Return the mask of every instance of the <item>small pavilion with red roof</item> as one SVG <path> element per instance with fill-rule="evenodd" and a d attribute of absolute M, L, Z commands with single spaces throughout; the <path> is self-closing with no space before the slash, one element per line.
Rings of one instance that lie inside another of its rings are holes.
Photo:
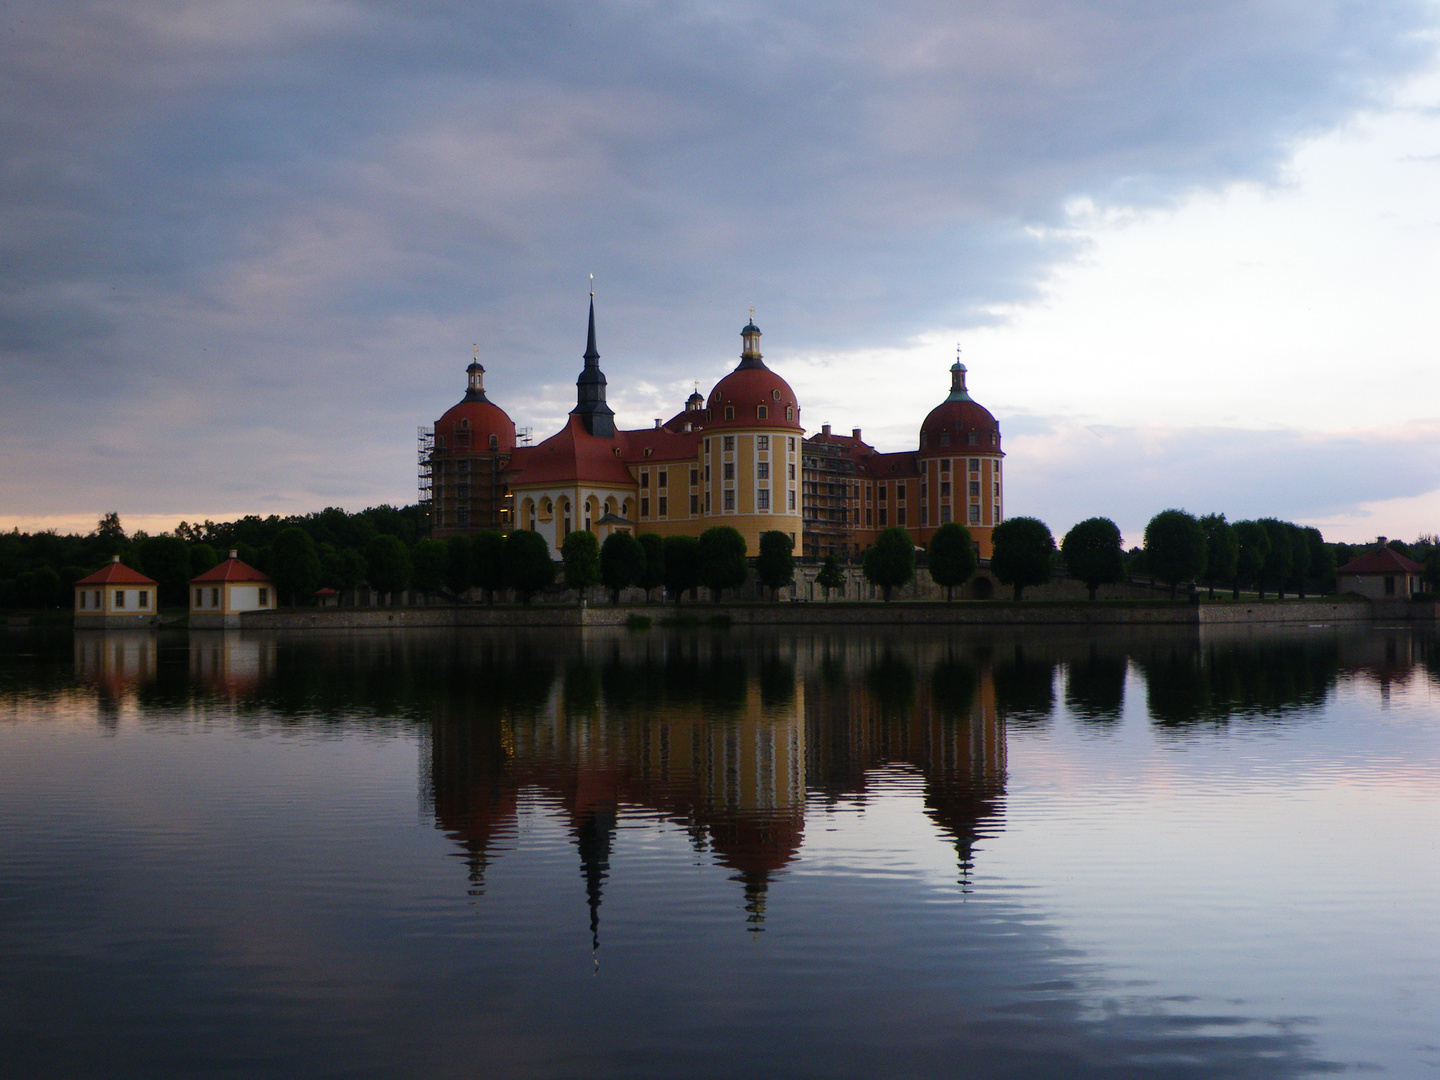
<path fill-rule="evenodd" d="M 236 550 L 230 550 L 226 559 L 208 571 L 190 580 L 190 603 L 189 626 L 193 628 L 235 628 L 240 626 L 242 613 L 275 609 L 276 605 L 276 590 L 270 577 L 240 560 Z"/>
<path fill-rule="evenodd" d="M 120 562 L 120 555 L 115 555 L 111 564 L 75 582 L 75 626 L 80 627 L 111 628 L 149 625 L 156 619 L 158 604 L 158 582 Z"/>
<path fill-rule="evenodd" d="M 1370 599 L 1407 599 L 1424 588 L 1422 576 L 1425 568 L 1420 564 L 1387 546 L 1386 538 L 1381 537 L 1377 547 L 1337 568 L 1337 591 L 1357 593 Z"/>

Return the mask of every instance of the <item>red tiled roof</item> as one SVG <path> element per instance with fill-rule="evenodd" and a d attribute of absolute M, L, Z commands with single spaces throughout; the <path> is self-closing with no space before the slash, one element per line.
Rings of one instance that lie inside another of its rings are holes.
<path fill-rule="evenodd" d="M 232 556 L 223 561 L 213 568 L 191 579 L 191 583 L 237 582 L 250 581 L 267 583 L 272 580 L 269 576 Z"/>
<path fill-rule="evenodd" d="M 533 448 L 518 448 L 511 459 L 510 486 L 580 482 L 618 486 L 634 486 L 635 481 L 624 461 L 627 433 L 619 431 L 614 439 L 598 438 L 587 433 L 580 417 L 572 413 L 561 430 Z M 615 454 L 615 448 L 620 448 L 620 456 Z"/>
<path fill-rule="evenodd" d="M 1352 560 L 1336 570 L 1338 575 L 1392 574 L 1399 573 L 1422 573 L 1425 569 L 1422 565 L 1392 549 L 1386 548 L 1372 550 Z"/>
<path fill-rule="evenodd" d="M 157 582 L 141 573 L 119 562 L 118 558 L 99 570 L 77 581 L 75 585 L 114 584 L 131 584 L 157 586 Z"/>
<path fill-rule="evenodd" d="M 698 431 L 685 432 L 667 430 L 663 427 L 620 432 L 626 443 L 621 459 L 639 464 L 648 460 L 661 461 L 698 460 L 698 444 L 703 435 Z M 646 449 L 652 451 L 647 460 L 645 453 Z"/>
<path fill-rule="evenodd" d="M 446 451 L 470 449 L 477 451 L 488 451 L 490 435 L 496 435 L 498 451 L 507 452 L 514 448 L 516 437 L 515 424 L 503 410 L 489 401 L 474 401 L 464 400 L 449 409 L 437 422 L 434 429 L 437 439 L 446 438 Z"/>
<path fill-rule="evenodd" d="M 930 412 L 921 426 L 921 453 L 931 456 L 956 456 L 968 450 L 994 453 L 1000 450 L 999 426 L 992 414 L 982 406 L 972 400 L 954 401 L 948 399 Z M 972 431 L 976 432 L 981 436 L 976 446 L 970 447 L 967 439 L 953 438 L 943 447 L 939 436 L 944 432 L 958 436 Z"/>
<path fill-rule="evenodd" d="M 772 428 L 794 431 L 800 430 L 800 412 L 794 392 L 783 378 L 764 366 L 746 367 L 742 365 L 721 379 L 712 390 L 706 406 L 710 412 L 709 427 Z M 734 419 L 724 420 L 725 406 L 734 406 Z M 767 408 L 767 419 L 758 419 L 757 407 L 762 405 Z M 794 407 L 794 420 L 786 419 L 786 407 Z"/>

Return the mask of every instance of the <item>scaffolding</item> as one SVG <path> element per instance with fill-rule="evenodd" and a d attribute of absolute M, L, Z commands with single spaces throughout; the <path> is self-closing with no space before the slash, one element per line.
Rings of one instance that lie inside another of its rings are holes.
<path fill-rule="evenodd" d="M 431 529 L 433 505 L 433 459 L 435 440 L 433 428 L 428 425 L 417 427 L 417 469 L 418 501 L 421 531 L 428 536 Z"/>

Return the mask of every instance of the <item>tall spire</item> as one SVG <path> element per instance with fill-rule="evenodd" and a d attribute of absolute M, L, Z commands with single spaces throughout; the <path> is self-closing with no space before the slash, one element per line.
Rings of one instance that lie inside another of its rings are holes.
<path fill-rule="evenodd" d="M 590 294 L 589 318 L 586 351 L 584 355 L 584 367 L 577 381 L 577 403 L 571 414 L 579 416 L 587 432 L 594 436 L 602 438 L 615 438 L 614 413 L 606 402 L 606 379 L 599 366 L 600 355 L 596 343 L 594 303 L 593 288 Z"/>

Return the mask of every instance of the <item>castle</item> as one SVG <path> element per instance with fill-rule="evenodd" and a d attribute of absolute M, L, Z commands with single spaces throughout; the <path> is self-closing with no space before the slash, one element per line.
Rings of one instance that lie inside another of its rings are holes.
<path fill-rule="evenodd" d="M 467 394 L 419 437 L 420 499 L 435 537 L 520 528 L 541 532 L 557 557 L 565 535 L 585 528 L 602 540 L 614 531 L 696 535 L 715 525 L 733 526 L 755 553 L 762 533 L 776 529 L 789 535 L 798 555 L 858 557 L 887 526 L 903 526 L 922 548 L 940 525 L 954 520 L 968 526 L 983 559 L 990 557 L 992 529 L 1003 517 L 1002 453 L 998 423 L 967 391 L 965 365 L 952 365 L 950 394 L 924 418 L 917 450 L 879 454 L 855 428 L 850 436 L 832 434 L 830 424 L 806 439 L 796 394 L 762 359 L 759 328 L 751 321 L 743 329 L 739 364 L 704 396 L 694 392 L 676 415 L 649 428 L 620 429 L 606 400 L 606 379 L 599 364 L 592 293 L 586 349 L 574 406 L 561 430 L 535 445 L 520 445 L 512 418 L 486 397 L 479 360 L 469 365 Z"/>

